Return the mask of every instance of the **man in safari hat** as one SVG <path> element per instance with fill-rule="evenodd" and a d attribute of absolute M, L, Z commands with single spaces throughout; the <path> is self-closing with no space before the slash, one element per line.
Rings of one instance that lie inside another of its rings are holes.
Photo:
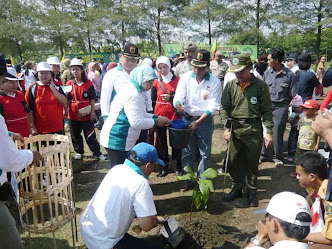
<path fill-rule="evenodd" d="M 272 143 L 272 129 L 273 125 L 272 118 L 272 106 L 268 87 L 266 83 L 253 76 L 250 72 L 252 69 L 252 62 L 249 53 L 241 53 L 232 57 L 232 65 L 228 71 L 235 73 L 236 78 L 228 83 L 223 90 L 223 96 L 221 102 L 222 106 L 220 112 L 221 121 L 225 126 L 224 138 L 229 144 L 229 170 L 233 183 L 232 191 L 223 199 L 226 201 L 232 201 L 241 195 L 244 187 L 248 187 L 248 202 L 249 206 L 258 207 L 258 200 L 256 196 L 257 186 L 258 163 L 263 140 L 262 121 L 267 128 L 267 134 L 265 138 L 265 146 L 270 146 Z"/>
<path fill-rule="evenodd" d="M 223 51 L 217 51 L 215 54 L 215 60 L 212 61 L 210 67 L 211 73 L 220 79 L 220 80 L 223 86 L 224 77 L 229 67 L 226 62 L 223 61 L 224 56 L 222 52 Z"/>
<path fill-rule="evenodd" d="M 187 72 L 192 70 L 192 66 L 191 62 L 196 51 L 197 51 L 197 47 L 195 43 L 191 41 L 186 41 L 183 46 L 183 50 L 184 56 L 186 60 L 183 61 L 176 66 L 175 71 L 175 75 L 180 77 L 180 78 Z"/>
<path fill-rule="evenodd" d="M 173 103 L 179 113 L 183 113 L 185 121 L 190 124 L 192 131 L 189 141 L 188 147 L 182 150 L 182 166 L 190 165 L 193 169 L 198 151 L 199 151 L 198 174 L 202 174 L 210 165 L 209 159 L 210 159 L 212 141 L 213 127 L 213 115 L 220 108 L 221 94 L 221 85 L 219 79 L 215 76 L 209 73 L 210 59 L 210 52 L 202 49 L 196 52 L 191 62 L 193 70 L 186 73 L 180 78 L 174 98 Z M 181 189 L 183 191 L 187 190 L 193 185 L 187 181 Z"/>

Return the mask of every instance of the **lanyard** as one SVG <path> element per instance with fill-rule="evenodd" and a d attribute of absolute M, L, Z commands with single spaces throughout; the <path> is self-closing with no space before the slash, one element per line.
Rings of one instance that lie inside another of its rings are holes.
<path fill-rule="evenodd" d="M 147 178 L 140 168 L 132 162 L 130 160 L 126 159 L 124 163 L 124 164 L 128 166 L 133 170 L 144 177 L 144 178 L 148 179 Z"/>

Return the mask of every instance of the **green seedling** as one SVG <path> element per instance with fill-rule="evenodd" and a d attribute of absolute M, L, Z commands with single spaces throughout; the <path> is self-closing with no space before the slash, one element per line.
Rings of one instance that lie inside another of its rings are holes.
<path fill-rule="evenodd" d="M 189 180 L 193 182 L 195 186 L 194 187 L 192 197 L 192 205 L 195 204 L 196 209 L 198 209 L 203 205 L 206 209 L 207 207 L 207 203 L 211 192 L 214 192 L 214 189 L 212 181 L 210 179 L 217 177 L 217 172 L 215 169 L 209 168 L 204 171 L 200 177 L 197 176 L 193 171 L 189 165 L 184 166 L 184 171 L 188 173 L 182 176 L 177 176 L 177 180 L 183 180 L 181 181 Z"/>

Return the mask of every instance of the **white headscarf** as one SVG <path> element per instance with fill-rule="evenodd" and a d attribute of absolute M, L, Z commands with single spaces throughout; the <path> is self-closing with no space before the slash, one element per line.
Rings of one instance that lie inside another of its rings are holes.
<path fill-rule="evenodd" d="M 150 58 L 146 58 L 142 61 L 142 65 L 147 65 L 151 67 L 152 67 L 153 62 L 152 61 Z"/>
<path fill-rule="evenodd" d="M 169 67 L 169 72 L 167 76 L 165 76 L 161 75 L 162 79 L 162 81 L 166 83 L 166 84 L 170 82 L 172 80 L 173 76 L 173 75 L 170 71 L 171 67 L 170 60 L 165 56 L 161 56 L 157 59 L 156 64 L 156 66 L 158 70 L 158 66 L 160 63 L 165 64 Z"/>

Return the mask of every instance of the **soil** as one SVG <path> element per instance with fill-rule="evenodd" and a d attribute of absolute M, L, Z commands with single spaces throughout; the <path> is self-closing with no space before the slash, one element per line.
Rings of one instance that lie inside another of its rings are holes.
<path fill-rule="evenodd" d="M 175 217 L 186 232 L 186 237 L 178 247 L 180 249 L 196 249 L 201 248 L 212 249 L 233 249 L 244 248 L 257 231 L 256 223 L 265 216 L 253 213 L 258 210 L 264 209 L 273 195 L 282 191 L 290 191 L 305 195 L 305 190 L 300 187 L 296 180 L 289 175 L 296 170 L 293 164 L 286 164 L 282 167 L 275 168 L 274 163 L 266 162 L 259 165 L 258 191 L 259 207 L 255 208 L 249 208 L 245 196 L 228 203 L 223 201 L 223 197 L 230 191 L 231 183 L 229 175 L 220 175 L 213 180 L 215 191 L 210 197 L 207 208 L 195 209 L 191 204 L 192 191 L 184 192 L 179 191 L 182 183 L 176 180 L 176 175 L 172 172 L 163 178 L 156 177 L 158 172 L 154 172 L 150 175 L 149 180 L 153 191 L 156 208 L 159 216 L 166 218 Z M 73 160 L 75 201 L 77 210 L 77 222 L 79 219 L 109 168 L 109 162 L 98 162 L 93 158 L 85 142 L 85 155 L 84 160 L 80 161 Z M 226 144 L 223 138 L 223 129 L 220 123 L 220 119 L 216 115 L 211 160 L 211 167 L 216 169 L 221 168 L 222 162 L 226 155 Z M 29 235 L 20 228 L 21 235 L 27 248 L 53 248 L 52 234 L 42 235 L 34 235 L 33 240 L 28 240 Z M 58 248 L 72 248 L 70 223 L 56 233 Z M 167 249 L 172 248 L 159 233 L 160 226 L 147 233 L 143 232 L 139 234 L 129 231 L 133 235 L 139 237 L 147 237 L 160 243 Z M 20 223 L 17 208 L 10 207 L 18 225 Z M 75 244 L 81 248 L 86 248 L 80 236 L 80 230 L 78 222 L 79 242 Z M 170 170 L 174 169 L 175 163 L 173 160 L 170 165 Z M 283 140 L 287 141 L 287 131 Z M 283 150 L 287 151 L 286 141 Z M 133 225 L 138 224 L 135 220 Z M 103 148 L 101 152 L 106 153 Z M 74 156 L 74 150 L 71 155 Z"/>
<path fill-rule="evenodd" d="M 223 197 L 230 191 L 231 181 L 228 175 L 219 175 L 214 181 L 215 193 L 211 195 L 206 209 L 204 208 L 196 210 L 194 206 L 191 213 L 192 190 L 185 193 L 178 192 L 181 186 L 181 182 L 177 182 L 174 172 L 163 178 L 156 177 L 156 173 L 150 176 L 150 183 L 154 194 L 157 211 L 159 216 L 168 217 L 172 216 L 176 218 L 187 233 L 185 239 L 177 248 L 182 249 L 210 248 L 217 249 L 233 249 L 244 248 L 248 243 L 249 239 L 257 233 L 256 225 L 259 220 L 264 218 L 264 214 L 254 214 L 255 211 L 265 209 L 271 197 L 275 194 L 282 191 L 290 191 L 305 195 L 305 190 L 300 187 L 296 179 L 291 177 L 290 174 L 295 171 L 295 165 L 291 164 L 286 164 L 282 167 L 276 168 L 272 162 L 265 162 L 259 165 L 258 189 L 259 205 L 257 208 L 248 208 L 246 195 L 233 201 L 228 203 L 223 201 Z M 222 137 L 223 131 L 218 116 L 215 119 L 215 129 L 213 137 L 213 146 L 211 160 L 211 167 L 216 169 L 221 167 L 223 159 L 226 157 L 226 145 L 225 141 Z M 165 248 L 171 248 L 163 238 L 157 236 L 159 229 L 155 229 L 147 234 L 141 235 L 143 237 L 154 235 L 158 237 L 153 238 L 160 241 L 165 245 Z M 284 140 L 287 141 L 288 132 L 286 132 Z M 285 151 L 288 149 L 285 141 L 284 147 Z"/>

